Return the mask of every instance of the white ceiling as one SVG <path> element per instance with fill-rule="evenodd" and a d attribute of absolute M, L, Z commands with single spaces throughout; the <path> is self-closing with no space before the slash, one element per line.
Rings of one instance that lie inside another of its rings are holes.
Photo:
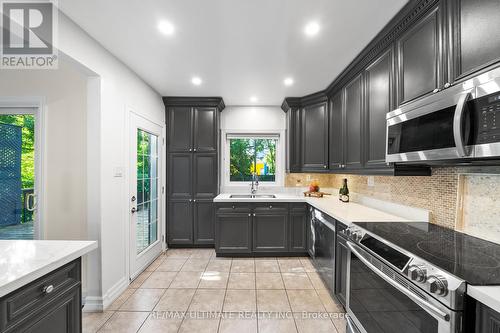
<path fill-rule="evenodd" d="M 324 89 L 338 75 L 401 8 L 407 0 L 230 0 L 59 0 L 60 9 L 111 52 L 126 64 L 162 95 L 178 96 L 222 96 L 227 105 L 280 105 L 285 96 L 301 96 Z M 173 36 L 165 36 L 157 30 L 159 20 L 168 20 L 176 27 Z M 302 30 L 309 21 L 318 21 L 321 31 L 313 38 L 307 37 Z M 284 87 L 283 78 L 292 76 L 296 82 L 290 87 Z M 200 86 L 193 86 L 190 79 L 196 75 L 204 80 Z M 249 102 L 252 95 L 258 98 L 258 103 Z"/>

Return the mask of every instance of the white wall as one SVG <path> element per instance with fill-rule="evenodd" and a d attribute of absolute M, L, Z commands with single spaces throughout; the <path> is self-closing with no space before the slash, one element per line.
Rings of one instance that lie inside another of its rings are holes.
<path fill-rule="evenodd" d="M 128 285 L 128 226 L 129 220 L 128 177 L 114 177 L 115 168 L 122 168 L 128 172 L 129 110 L 133 110 L 137 113 L 163 126 L 165 122 L 164 107 L 160 95 L 61 12 L 59 19 L 59 50 L 96 75 L 88 80 L 89 93 L 88 100 L 88 164 L 88 232 L 89 238 L 100 240 L 99 250 L 89 257 L 88 309 L 98 309 L 102 303 L 104 307 L 112 302 Z"/>
<path fill-rule="evenodd" d="M 45 126 L 44 165 L 43 169 L 44 179 L 43 193 L 44 205 L 42 210 L 43 232 L 43 239 L 87 239 L 86 224 L 87 219 L 86 212 L 87 207 L 86 184 L 86 124 L 87 78 L 62 61 L 58 70 L 3 70 L 0 76 L 0 96 L 23 97 L 42 96 L 45 100 Z"/>
<path fill-rule="evenodd" d="M 286 129 L 286 115 L 279 106 L 228 106 L 222 111 L 221 118 L 221 130 L 253 131 L 280 131 Z"/>

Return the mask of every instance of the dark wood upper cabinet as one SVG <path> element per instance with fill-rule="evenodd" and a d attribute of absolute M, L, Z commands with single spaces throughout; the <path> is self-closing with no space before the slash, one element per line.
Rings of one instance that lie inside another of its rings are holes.
<path fill-rule="evenodd" d="M 194 118 L 193 147 L 193 152 L 215 152 L 217 149 L 217 144 L 218 142 L 217 137 L 218 127 L 217 123 L 218 111 L 215 107 L 205 108 L 201 107 L 197 107 L 193 109 Z"/>
<path fill-rule="evenodd" d="M 302 171 L 313 171 L 324 170 L 328 168 L 328 121 L 327 102 L 322 102 L 316 104 L 304 106 L 301 110 L 301 122 L 302 126 L 301 135 L 302 146 L 301 144 L 302 166 Z"/>
<path fill-rule="evenodd" d="M 344 164 L 343 155 L 344 150 L 343 149 L 344 142 L 343 123 L 344 123 L 343 116 L 342 92 L 339 92 L 330 99 L 329 104 L 329 170 L 338 170 L 342 169 Z"/>
<path fill-rule="evenodd" d="M 400 105 L 431 93 L 436 89 L 440 89 L 444 85 L 443 80 L 443 61 L 444 59 L 442 47 L 443 31 L 441 3 L 438 3 L 435 7 L 406 32 L 397 42 L 398 74 L 398 100 Z"/>
<path fill-rule="evenodd" d="M 458 0 L 454 1 L 449 1 L 451 11 L 450 16 L 451 29 L 454 33 L 453 35 L 455 39 L 451 44 L 453 57 L 454 71 L 453 79 L 457 80 L 500 61 L 500 1 L 496 0 Z"/>
<path fill-rule="evenodd" d="M 168 136 L 169 152 L 187 152 L 191 151 L 193 144 L 193 128 L 192 109 L 189 107 L 179 107 L 177 106 L 168 108 L 168 125 L 169 131 Z"/>
<path fill-rule="evenodd" d="M 393 105 L 392 100 L 393 95 L 392 91 L 393 55 L 392 49 L 390 49 L 368 66 L 364 73 L 365 77 L 366 90 L 365 94 L 366 98 L 365 119 L 365 152 L 366 166 L 379 168 L 387 166 L 385 162 L 386 148 L 386 114 L 391 111 Z"/>
<path fill-rule="evenodd" d="M 301 168 L 301 150 L 300 152 L 301 144 L 301 121 L 300 117 L 301 115 L 299 107 L 294 107 L 289 109 L 287 113 L 287 152 L 288 156 L 287 163 L 287 172 L 300 172 Z"/>
<path fill-rule="evenodd" d="M 345 165 L 345 169 L 359 169 L 363 167 L 362 131 L 362 119 L 363 97 L 363 84 L 362 75 L 359 75 L 345 87 L 344 91 L 345 111 L 345 143 L 344 147 Z"/>

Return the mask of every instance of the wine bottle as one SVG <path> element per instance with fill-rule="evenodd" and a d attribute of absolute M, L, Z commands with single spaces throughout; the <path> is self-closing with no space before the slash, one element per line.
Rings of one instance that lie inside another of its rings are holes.
<path fill-rule="evenodd" d="M 339 200 L 343 202 L 349 202 L 349 190 L 347 184 L 347 179 L 343 179 L 343 186 L 340 188 L 339 193 Z"/>

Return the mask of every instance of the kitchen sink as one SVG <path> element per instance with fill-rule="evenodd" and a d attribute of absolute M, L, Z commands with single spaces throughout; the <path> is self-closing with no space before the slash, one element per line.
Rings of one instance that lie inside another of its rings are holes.
<path fill-rule="evenodd" d="M 273 194 L 262 194 L 258 195 L 246 194 L 234 194 L 229 196 L 231 197 L 229 198 L 235 198 L 244 199 L 248 198 L 249 199 L 268 198 L 275 198 L 277 197 Z"/>

